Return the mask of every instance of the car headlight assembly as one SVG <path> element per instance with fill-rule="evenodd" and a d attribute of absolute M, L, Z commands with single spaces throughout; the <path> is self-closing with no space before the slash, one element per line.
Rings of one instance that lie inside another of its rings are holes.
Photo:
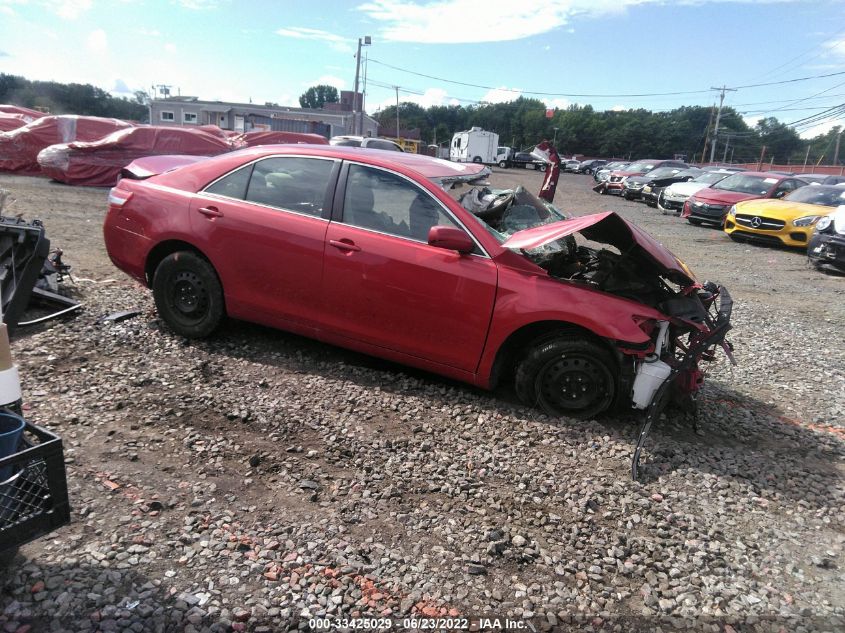
<path fill-rule="evenodd" d="M 816 231 L 820 232 L 826 230 L 832 223 L 832 219 L 828 216 L 823 216 L 816 225 Z"/>
<path fill-rule="evenodd" d="M 793 226 L 798 227 L 806 227 L 811 226 L 819 219 L 819 215 L 810 215 L 801 217 L 793 221 Z"/>
<path fill-rule="evenodd" d="M 734 205 L 732 205 L 729 210 L 728 215 L 732 217 L 736 216 L 736 206 Z"/>

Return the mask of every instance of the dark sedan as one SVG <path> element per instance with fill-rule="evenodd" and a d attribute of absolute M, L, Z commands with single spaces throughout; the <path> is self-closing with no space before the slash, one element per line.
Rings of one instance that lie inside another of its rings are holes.
<path fill-rule="evenodd" d="M 671 169 L 672 173 L 663 174 L 661 169 L 648 174 L 651 178 L 642 189 L 641 198 L 648 206 L 656 207 L 658 198 L 665 188 L 675 183 L 686 182 L 690 181 L 704 173 L 701 169 L 694 167 L 678 171 L 674 168 Z"/>
<path fill-rule="evenodd" d="M 684 168 L 677 166 L 666 166 L 664 167 L 658 167 L 644 174 L 635 176 L 629 176 L 623 180 L 622 196 L 628 200 L 638 200 L 642 199 L 646 189 L 654 180 L 662 180 L 674 178 L 683 171 L 685 172 L 695 168 Z M 673 180 L 663 187 L 682 180 Z M 690 180 L 694 175 L 689 176 Z"/>

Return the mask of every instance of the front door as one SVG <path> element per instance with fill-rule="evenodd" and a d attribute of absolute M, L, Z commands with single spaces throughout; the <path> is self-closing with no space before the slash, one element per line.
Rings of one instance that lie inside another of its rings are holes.
<path fill-rule="evenodd" d="M 496 264 L 479 249 L 477 253 L 464 255 L 427 244 L 428 230 L 435 225 L 460 226 L 443 205 L 426 191 L 407 178 L 383 169 L 350 163 L 345 189 L 341 221 L 333 221 L 327 230 L 323 289 L 324 315 L 327 327 L 343 336 L 469 372 L 475 371 L 483 349 L 495 299 L 497 276 Z"/>

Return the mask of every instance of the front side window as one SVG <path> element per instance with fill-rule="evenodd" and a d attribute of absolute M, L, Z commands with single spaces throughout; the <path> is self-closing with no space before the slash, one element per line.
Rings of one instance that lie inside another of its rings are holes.
<path fill-rule="evenodd" d="M 381 170 L 358 165 L 350 165 L 344 201 L 343 222 L 354 226 L 427 243 L 430 228 L 437 225 L 454 227 L 458 226 L 430 194 L 397 175 Z"/>
<path fill-rule="evenodd" d="M 299 157 L 274 157 L 255 162 L 244 198 L 248 201 L 315 216 L 320 216 L 324 210 L 326 193 L 334 162 L 329 160 Z"/>

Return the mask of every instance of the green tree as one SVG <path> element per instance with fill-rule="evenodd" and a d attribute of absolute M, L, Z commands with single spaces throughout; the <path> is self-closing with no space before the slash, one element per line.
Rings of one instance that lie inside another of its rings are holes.
<path fill-rule="evenodd" d="M 299 98 L 300 106 L 304 108 L 321 109 L 325 103 L 337 103 L 339 99 L 337 88 L 329 85 L 321 84 L 308 88 Z"/>

